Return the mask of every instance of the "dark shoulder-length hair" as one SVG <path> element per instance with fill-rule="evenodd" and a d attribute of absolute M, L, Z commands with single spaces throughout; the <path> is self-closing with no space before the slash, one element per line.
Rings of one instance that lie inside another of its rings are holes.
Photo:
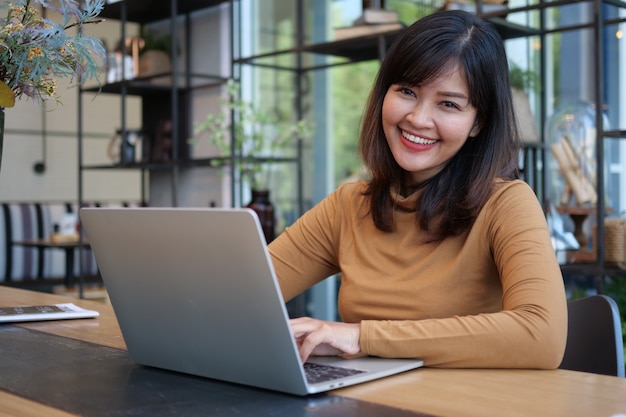
<path fill-rule="evenodd" d="M 387 143 L 382 126 L 382 107 L 384 98 L 390 86 L 396 84 L 419 86 L 434 80 L 447 71 L 457 67 L 462 71 L 468 84 L 470 102 L 477 110 L 477 124 L 481 127 L 478 135 L 470 138 L 441 171 L 423 184 L 416 214 L 420 227 L 429 232 L 429 241 L 439 241 L 451 236 L 460 235 L 469 229 L 492 191 L 496 178 L 512 179 L 517 177 L 518 138 L 512 106 L 507 59 L 502 40 L 493 26 L 472 14 L 461 11 L 441 11 L 420 19 L 403 31 L 388 51 L 382 63 L 364 113 L 359 145 L 362 157 L 371 177 L 366 194 L 370 196 L 370 211 L 377 228 L 384 231 L 393 231 L 394 200 L 390 191 L 405 186 L 406 172 L 396 163 Z"/>

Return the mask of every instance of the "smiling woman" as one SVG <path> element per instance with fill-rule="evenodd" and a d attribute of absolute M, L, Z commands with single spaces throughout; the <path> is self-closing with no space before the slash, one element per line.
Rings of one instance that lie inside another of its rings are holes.
<path fill-rule="evenodd" d="M 341 273 L 338 305 L 343 323 L 308 319 L 293 320 L 291 324 L 303 359 L 316 354 L 358 353 L 386 357 L 422 358 L 427 366 L 521 368 L 557 368 L 563 355 L 567 329 L 567 309 L 562 277 L 552 247 L 544 213 L 532 188 L 517 178 L 518 138 L 509 84 L 507 59 L 501 38 L 493 26 L 470 13 L 444 10 L 420 19 L 401 33 L 385 55 L 365 109 L 358 146 L 371 178 L 342 185 L 283 232 L 269 246 L 273 264 L 286 301 L 332 275 Z"/>

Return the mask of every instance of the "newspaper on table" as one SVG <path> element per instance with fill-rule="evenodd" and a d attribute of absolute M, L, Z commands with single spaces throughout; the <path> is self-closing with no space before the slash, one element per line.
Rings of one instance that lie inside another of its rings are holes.
<path fill-rule="evenodd" d="M 99 316 L 99 312 L 82 308 L 72 303 L 67 303 L 63 304 L 57 304 L 34 306 L 18 306 L 0 307 L 0 323 L 9 322 L 37 321 L 54 320 L 92 318 Z"/>

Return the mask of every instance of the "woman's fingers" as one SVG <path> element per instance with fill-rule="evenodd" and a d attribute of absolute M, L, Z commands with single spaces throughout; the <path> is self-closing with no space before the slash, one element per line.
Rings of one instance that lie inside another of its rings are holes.
<path fill-rule="evenodd" d="M 325 356 L 332 355 L 337 355 L 343 353 L 355 354 L 360 352 L 359 338 L 360 336 L 360 325 L 357 323 L 344 323 L 325 321 L 304 317 L 290 320 L 291 327 L 297 342 L 299 349 L 300 356 L 303 362 L 311 355 Z"/>

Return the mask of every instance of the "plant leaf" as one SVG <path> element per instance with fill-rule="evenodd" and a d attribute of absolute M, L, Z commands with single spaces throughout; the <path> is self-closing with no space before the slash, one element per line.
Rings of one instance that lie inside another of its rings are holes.
<path fill-rule="evenodd" d="M 7 107 L 7 108 L 15 106 L 15 93 L 5 82 L 0 80 L 0 107 Z"/>

